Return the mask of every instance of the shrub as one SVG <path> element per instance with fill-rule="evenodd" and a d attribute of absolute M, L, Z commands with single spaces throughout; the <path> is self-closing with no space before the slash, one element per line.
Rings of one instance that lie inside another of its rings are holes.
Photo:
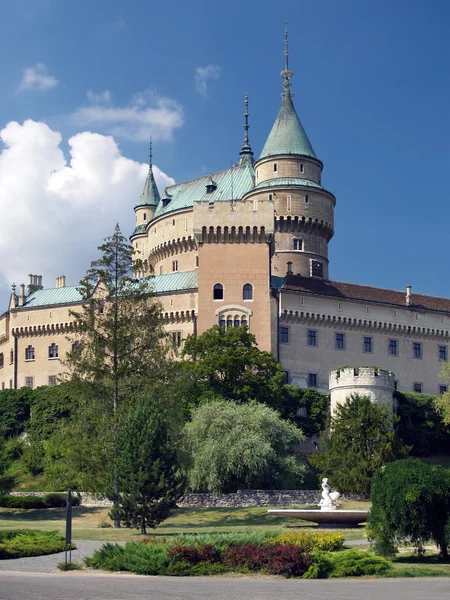
<path fill-rule="evenodd" d="M 84 566 L 79 563 L 75 562 L 68 562 L 67 565 L 64 561 L 57 563 L 57 568 L 62 571 L 82 570 Z"/>
<path fill-rule="evenodd" d="M 169 557 L 171 561 L 175 562 L 179 561 L 186 562 L 190 564 L 194 564 L 202 562 L 216 563 L 220 562 L 221 554 L 210 544 L 203 544 L 197 547 L 187 546 L 175 546 L 169 549 Z"/>
<path fill-rule="evenodd" d="M 169 563 L 168 546 L 159 544 L 150 544 L 128 543 L 124 546 L 119 546 L 118 544 L 106 543 L 98 550 L 94 551 L 93 556 L 84 559 L 85 564 L 89 567 L 113 571 L 128 571 L 144 575 L 156 575 L 163 574 Z"/>
<path fill-rule="evenodd" d="M 208 544 L 213 545 L 215 549 L 222 553 L 230 546 L 240 546 L 251 543 L 262 545 L 266 544 L 270 538 L 274 537 L 284 532 L 281 528 L 274 530 L 258 530 L 228 533 L 212 533 L 190 534 L 182 534 L 173 539 L 173 545 L 198 547 L 200 545 Z"/>
<path fill-rule="evenodd" d="M 50 493 L 43 496 L 36 496 L 32 495 L 28 496 L 14 496 L 6 495 L 0 496 L 0 507 L 19 509 L 36 509 L 60 507 L 66 506 L 66 493 Z M 77 496 L 72 496 L 72 506 L 79 506 L 80 502 L 80 498 Z"/>
<path fill-rule="evenodd" d="M 325 551 L 334 551 L 342 549 L 345 538 L 343 534 L 336 532 L 310 532 L 297 531 L 293 532 L 286 532 L 269 540 L 269 544 L 292 544 L 300 548 L 302 552 L 308 553 L 315 549 Z"/>
<path fill-rule="evenodd" d="M 330 577 L 345 577 L 371 576 L 385 573 L 392 567 L 391 562 L 386 559 L 369 552 L 357 550 L 349 550 L 330 555 L 331 561 L 333 566 Z"/>
<path fill-rule="evenodd" d="M 298 577 L 303 575 L 311 564 L 313 559 L 311 555 L 303 553 L 300 548 L 294 545 L 285 544 L 260 546 L 256 544 L 246 544 L 246 545 L 235 547 L 230 547 L 225 551 L 222 562 L 226 566 L 233 568 L 243 568 L 253 571 L 264 571 L 270 574 L 282 575 L 286 577 Z"/>
<path fill-rule="evenodd" d="M 177 561 L 169 563 L 169 564 L 161 574 L 172 576 L 209 576 L 219 574 L 227 571 L 228 569 L 219 563 L 213 563 L 205 562 L 193 564 L 181 561 Z"/>
<path fill-rule="evenodd" d="M 15 530 L 7 532 L 0 533 L 0 559 L 7 559 L 18 558 L 51 554 L 63 551 L 65 548 L 65 541 L 63 537 L 54 532 L 46 532 L 34 530 Z M 72 549 L 76 546 L 72 545 Z"/>

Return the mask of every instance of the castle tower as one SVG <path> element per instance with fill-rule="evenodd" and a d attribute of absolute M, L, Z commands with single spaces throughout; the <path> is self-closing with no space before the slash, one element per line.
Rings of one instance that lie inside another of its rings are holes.
<path fill-rule="evenodd" d="M 273 201 L 275 213 L 275 228 L 272 264 L 273 275 L 285 276 L 286 272 L 328 279 L 328 242 L 333 237 L 335 197 L 321 186 L 322 163 L 316 156 L 312 146 L 296 112 L 293 102 L 291 88 L 291 80 L 293 73 L 289 69 L 288 33 L 286 28 L 285 37 L 285 69 L 280 73 L 283 80 L 283 87 L 281 107 L 259 158 L 255 163 L 255 189 L 245 197 L 249 200 L 260 200 L 265 199 Z"/>

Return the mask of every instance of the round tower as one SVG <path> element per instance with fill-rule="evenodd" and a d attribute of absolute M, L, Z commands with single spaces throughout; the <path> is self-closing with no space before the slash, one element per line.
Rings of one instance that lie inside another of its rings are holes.
<path fill-rule="evenodd" d="M 286 272 L 328 279 L 328 243 L 334 233 L 334 213 L 335 197 L 321 186 L 321 178 L 323 164 L 316 156 L 311 144 L 293 105 L 290 81 L 293 75 L 288 66 L 288 38 L 286 29 L 285 42 L 285 68 L 281 73 L 283 80 L 282 104 L 279 112 L 259 158 L 255 163 L 255 188 L 246 196 L 244 200 L 268 200 L 274 202 L 275 220 L 275 227 L 272 269 L 274 275 L 284 276 Z"/>
<path fill-rule="evenodd" d="M 365 367 L 344 367 L 331 371 L 329 375 L 329 385 L 331 400 L 331 416 L 336 414 L 337 406 L 344 404 L 349 397 L 353 394 L 370 397 L 371 401 L 379 405 L 386 405 L 392 412 L 393 408 L 393 396 L 395 389 L 395 376 L 392 372 L 376 367 L 369 366 Z"/>

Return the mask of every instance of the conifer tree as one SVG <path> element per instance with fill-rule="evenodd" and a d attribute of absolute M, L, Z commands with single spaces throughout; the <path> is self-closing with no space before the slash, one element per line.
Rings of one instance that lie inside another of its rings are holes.
<path fill-rule="evenodd" d="M 145 534 L 147 527 L 153 528 L 169 516 L 171 509 L 182 494 L 182 479 L 179 473 L 177 451 L 162 410 L 149 400 L 142 400 L 130 414 L 118 432 L 116 448 L 116 470 L 120 491 L 117 502 L 111 513 L 112 517 L 117 518 L 128 527 L 140 527 L 141 533 Z"/>
<path fill-rule="evenodd" d="M 316 452 L 309 457 L 310 463 L 320 471 L 321 475 L 329 478 L 331 485 L 336 486 L 339 492 L 361 494 L 367 497 L 370 492 L 371 479 L 376 470 L 386 463 L 392 461 L 405 455 L 409 449 L 403 445 L 395 430 L 395 425 L 398 419 L 388 411 L 387 406 L 379 406 L 372 402 L 370 397 L 354 394 L 347 399 L 345 403 L 337 407 L 337 411 L 331 422 L 331 434 L 322 436 L 321 451 Z"/>

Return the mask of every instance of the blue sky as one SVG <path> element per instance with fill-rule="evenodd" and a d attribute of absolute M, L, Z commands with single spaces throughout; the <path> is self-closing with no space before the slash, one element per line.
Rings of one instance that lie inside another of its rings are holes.
<path fill-rule="evenodd" d="M 316 152 L 325 164 L 323 184 L 337 196 L 335 236 L 330 245 L 330 275 L 334 279 L 400 289 L 411 283 L 414 291 L 450 297 L 446 263 L 449 222 L 450 44 L 450 4 L 445 0 L 314 0 L 208 2 L 200 0 L 168 2 L 101 0 L 4 0 L 0 3 L 2 74 L 0 93 L 0 175 L 0 297 L 3 308 L 11 281 L 22 282 L 28 273 L 44 273 L 46 287 L 64 271 L 72 285 L 81 277 L 98 244 L 118 219 L 128 235 L 133 224 L 133 206 L 144 179 L 148 136 L 152 131 L 159 185 L 226 168 L 237 159 L 242 139 L 243 96 L 250 94 L 250 140 L 258 156 L 280 104 L 284 19 L 289 21 L 292 79 L 295 106 Z"/>

